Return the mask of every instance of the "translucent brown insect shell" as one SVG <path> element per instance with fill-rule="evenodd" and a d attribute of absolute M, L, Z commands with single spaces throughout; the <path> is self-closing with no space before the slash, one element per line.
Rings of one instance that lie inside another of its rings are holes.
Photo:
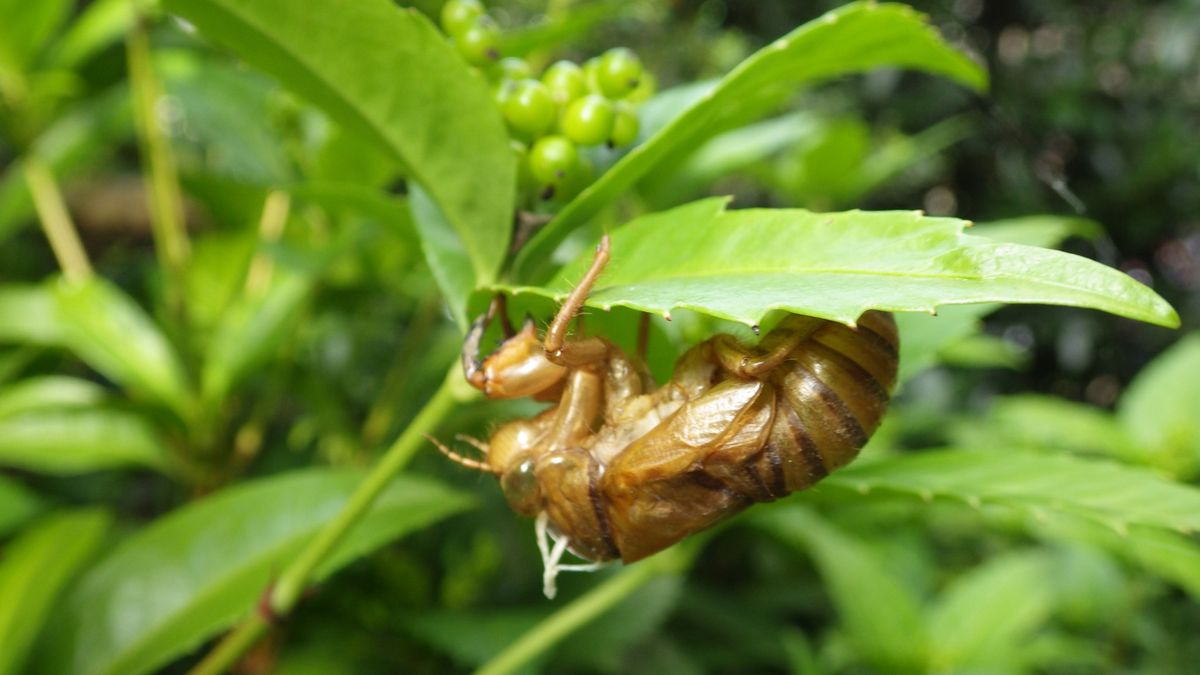
<path fill-rule="evenodd" d="M 590 560 L 640 560 L 756 502 L 770 501 L 806 488 L 853 459 L 877 427 L 887 407 L 897 372 L 898 334 L 890 313 L 865 312 L 855 328 L 812 317 L 791 314 L 752 348 L 723 333 L 693 347 L 680 358 L 670 381 L 657 388 L 643 365 L 603 337 L 566 338 L 567 328 L 606 264 L 610 247 L 606 236 L 598 248 L 592 268 L 564 303 L 542 340 L 529 321 L 519 332 L 508 327 L 501 298 L 473 325 L 464 344 L 463 363 L 467 380 L 493 398 L 532 397 L 556 402 L 540 415 L 503 424 L 486 444 L 478 443 L 484 458 L 473 461 L 443 448 L 456 461 L 497 475 L 510 506 L 526 516 L 545 515 L 555 536 L 565 537 L 572 552 Z M 484 360 L 478 351 L 484 330 L 500 314 L 508 339 Z"/>

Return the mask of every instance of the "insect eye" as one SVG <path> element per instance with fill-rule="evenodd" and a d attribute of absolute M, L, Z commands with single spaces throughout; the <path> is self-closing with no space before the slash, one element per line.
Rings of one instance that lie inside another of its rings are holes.
<path fill-rule="evenodd" d="M 534 460 L 526 459 L 515 466 L 505 471 L 501 477 L 500 484 L 506 498 L 513 510 L 526 515 L 537 515 L 540 493 L 534 472 Z"/>

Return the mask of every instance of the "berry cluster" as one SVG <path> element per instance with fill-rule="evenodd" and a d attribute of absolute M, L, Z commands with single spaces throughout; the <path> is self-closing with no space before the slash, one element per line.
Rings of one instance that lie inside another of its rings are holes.
<path fill-rule="evenodd" d="M 579 149 L 603 145 L 614 149 L 634 142 L 639 129 L 635 106 L 653 94 L 653 83 L 634 51 L 619 46 L 580 65 L 566 60 L 555 61 L 538 78 L 528 62 L 516 57 L 500 58 L 498 27 L 478 0 L 448 0 L 442 8 L 441 25 L 466 61 L 484 69 L 495 84 L 495 97 L 513 138 L 513 147 L 521 162 L 522 191 L 545 199 L 568 199 L 583 189 L 592 178 L 593 166 Z"/>

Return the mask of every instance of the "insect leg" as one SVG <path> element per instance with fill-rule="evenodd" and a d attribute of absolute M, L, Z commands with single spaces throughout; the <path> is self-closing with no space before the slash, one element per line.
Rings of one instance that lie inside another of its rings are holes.
<path fill-rule="evenodd" d="M 725 334 L 714 337 L 714 353 L 721 367 L 728 372 L 741 377 L 755 378 L 769 372 L 783 362 L 796 347 L 812 336 L 814 332 L 827 322 L 821 319 L 799 315 L 790 315 L 766 336 L 755 349 L 744 346 L 735 337 Z"/>
<path fill-rule="evenodd" d="M 597 247 L 592 264 L 585 276 L 566 299 L 551 324 L 544 339 L 543 346 L 548 359 L 561 365 L 583 365 L 601 360 L 607 352 L 607 344 L 597 339 L 583 340 L 568 342 L 566 338 L 568 326 L 583 304 L 610 257 L 610 240 L 606 234 Z"/>
<path fill-rule="evenodd" d="M 496 475 L 500 475 L 501 472 L 487 463 L 465 457 L 450 449 L 432 436 L 428 434 L 424 434 L 425 438 L 435 445 L 443 454 L 453 461 L 463 466 L 483 472 Z"/>
<path fill-rule="evenodd" d="M 454 437 L 460 441 L 467 443 L 471 445 L 481 452 L 486 457 L 490 450 L 489 446 L 478 439 L 464 434 L 458 434 Z"/>

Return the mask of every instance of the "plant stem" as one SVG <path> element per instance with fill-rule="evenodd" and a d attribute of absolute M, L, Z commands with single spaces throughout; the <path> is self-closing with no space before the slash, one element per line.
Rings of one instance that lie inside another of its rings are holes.
<path fill-rule="evenodd" d="M 134 110 L 145 185 L 150 197 L 152 224 L 158 255 L 167 279 L 165 296 L 169 307 L 178 317 L 181 309 L 183 293 L 183 278 L 190 253 L 186 231 L 182 197 L 174 154 L 168 137 L 161 123 L 159 105 L 162 99 L 161 88 L 152 68 L 150 47 L 144 24 L 140 19 L 131 28 L 126 45 L 128 69 L 134 100 Z"/>
<path fill-rule="evenodd" d="M 271 589 L 268 601 L 271 614 L 285 617 L 295 606 L 320 566 L 364 515 L 394 476 L 409 462 L 424 440 L 424 434 L 433 430 L 456 406 L 455 385 L 462 375 L 456 362 L 449 369 L 440 387 L 358 487 L 334 519 L 325 526 L 284 570 Z M 190 671 L 190 675 L 213 675 L 223 672 L 233 665 L 273 625 L 257 607 L 244 618 L 205 658 Z"/>
<path fill-rule="evenodd" d="M 72 282 L 79 282 L 91 276 L 92 268 L 67 209 L 60 190 L 50 169 L 40 158 L 30 155 L 23 162 L 24 173 L 43 230 L 65 278 Z"/>
<path fill-rule="evenodd" d="M 597 586 L 548 617 L 477 670 L 474 675 L 506 675 L 523 667 L 573 632 L 610 609 L 656 577 L 663 574 L 678 574 L 688 569 L 704 538 L 692 538 L 649 559 L 629 567 Z"/>

